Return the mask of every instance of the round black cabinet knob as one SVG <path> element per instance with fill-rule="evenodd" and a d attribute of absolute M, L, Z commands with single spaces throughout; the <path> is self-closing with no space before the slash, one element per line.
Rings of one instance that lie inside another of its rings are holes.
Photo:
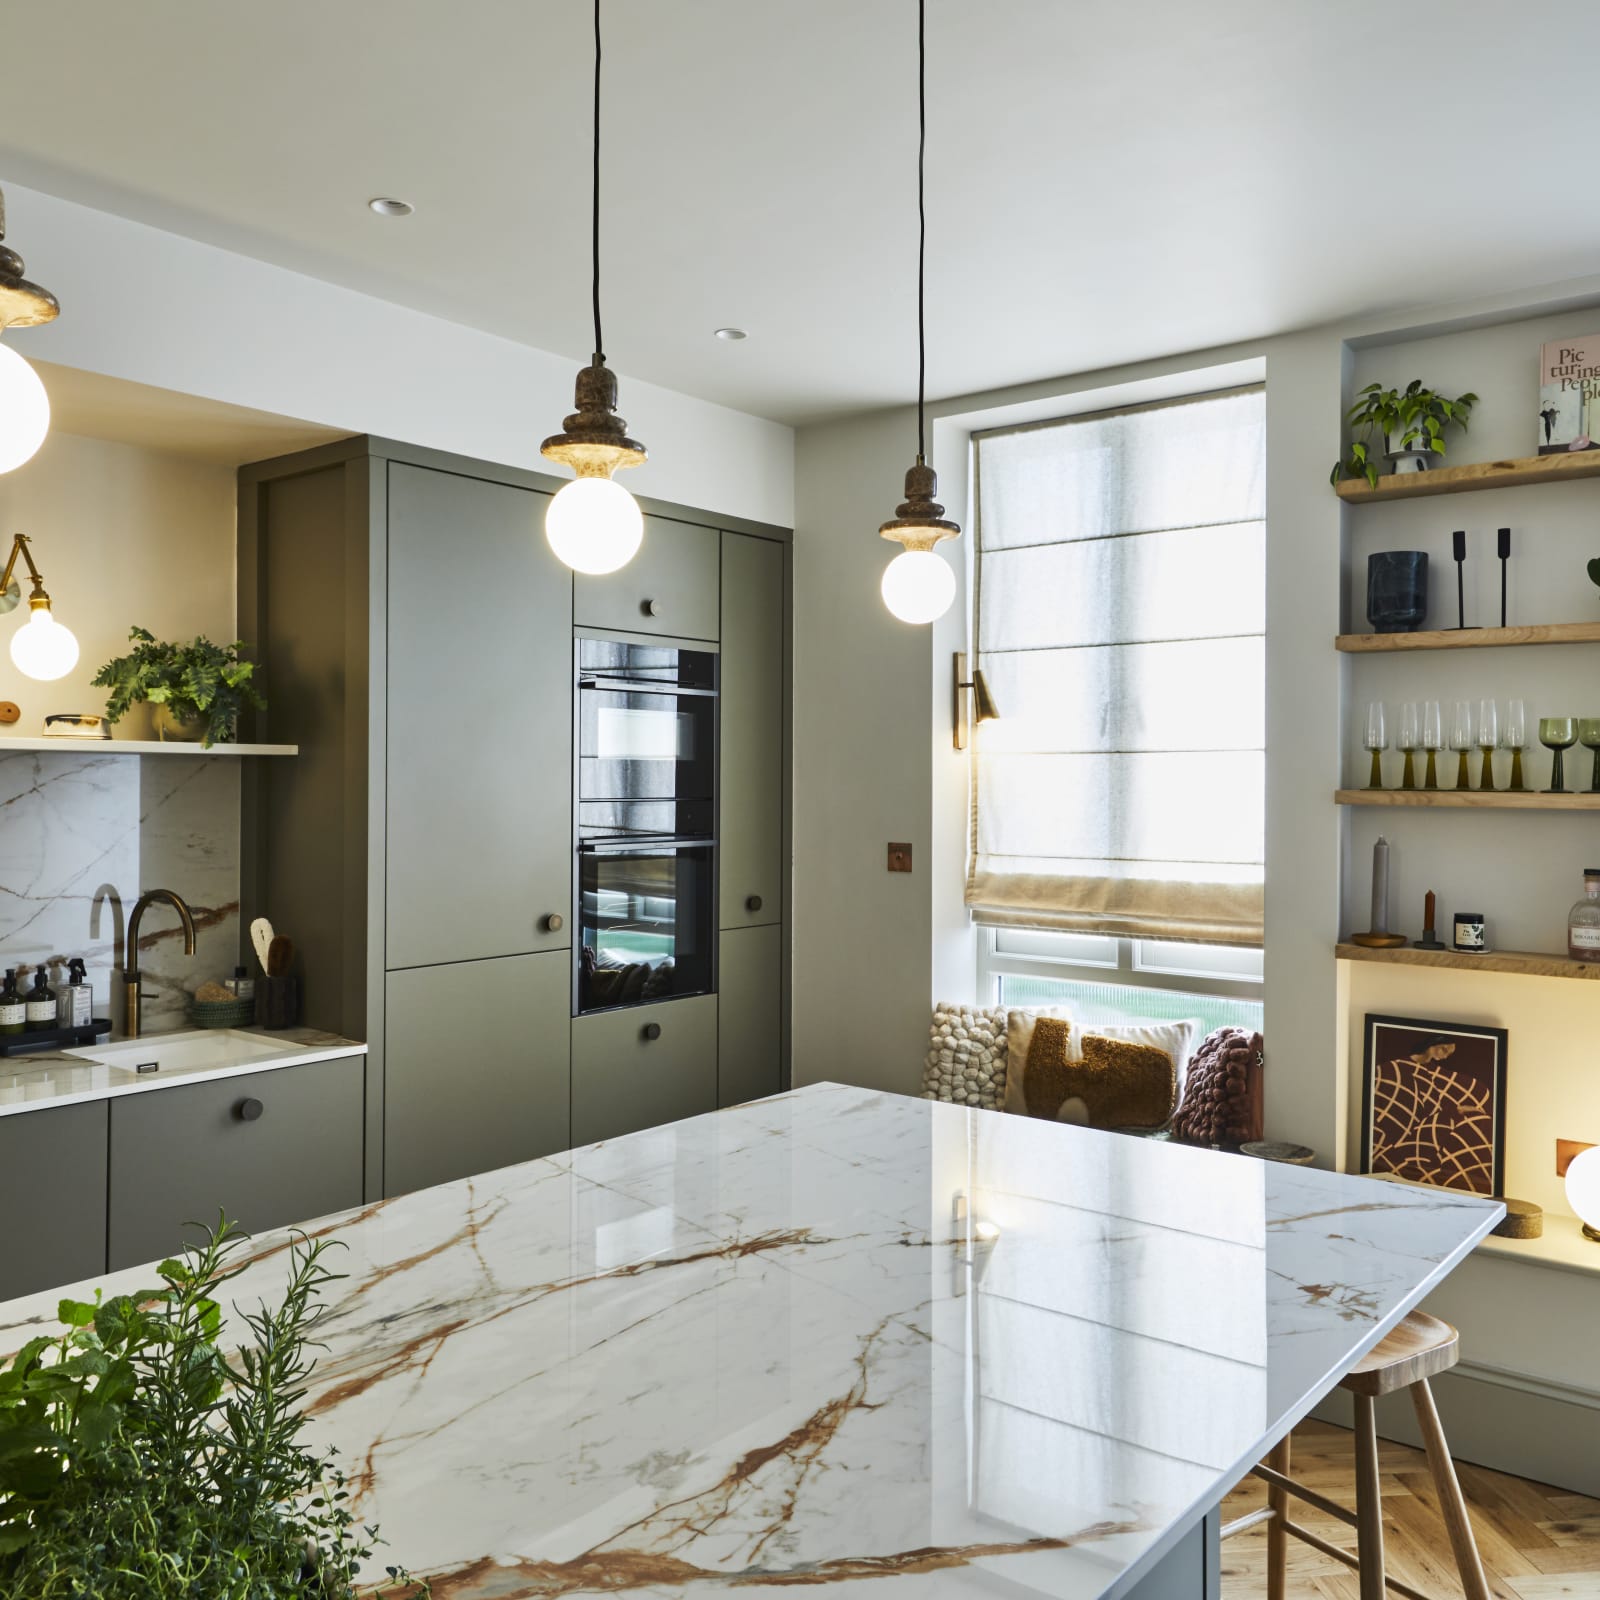
<path fill-rule="evenodd" d="M 237 1117 L 241 1120 L 248 1122 L 257 1120 L 262 1116 L 264 1108 L 263 1102 L 256 1098 L 251 1097 L 241 1100 L 235 1109 Z"/>
<path fill-rule="evenodd" d="M 661 613 L 661 603 L 654 599 L 645 599 L 641 604 L 641 613 L 648 617 L 658 617 Z"/>
<path fill-rule="evenodd" d="M 564 917 L 558 913 L 551 913 L 541 918 L 541 926 L 544 931 L 551 932 L 558 932 L 564 927 Z"/>
<path fill-rule="evenodd" d="M 662 1029 L 659 1023 L 652 1022 L 644 1025 L 641 1031 L 641 1037 L 647 1041 L 654 1041 L 661 1036 Z"/>
<path fill-rule="evenodd" d="M 763 903 L 762 897 L 758 895 L 749 895 L 745 902 L 745 907 L 748 912 L 758 912 L 762 909 Z"/>

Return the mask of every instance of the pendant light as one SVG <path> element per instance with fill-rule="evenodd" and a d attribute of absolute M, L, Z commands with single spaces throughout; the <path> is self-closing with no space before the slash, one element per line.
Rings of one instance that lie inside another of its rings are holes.
<path fill-rule="evenodd" d="M 592 191 L 592 284 L 593 354 L 591 364 L 580 371 L 576 380 L 575 411 L 564 419 L 562 432 L 542 441 L 541 455 L 572 467 L 576 477 L 552 498 L 545 517 L 545 536 L 558 558 L 575 571 L 599 575 L 620 569 L 637 553 L 643 538 L 643 518 L 634 496 L 613 480 L 613 472 L 645 462 L 645 447 L 627 435 L 626 421 L 616 414 L 617 378 L 605 365 L 601 324 L 599 277 L 599 225 L 601 45 L 600 0 L 594 0 L 594 65 Z"/>
<path fill-rule="evenodd" d="M 903 548 L 885 570 L 881 583 L 882 598 L 889 611 L 902 621 L 915 624 L 931 623 L 948 610 L 956 591 L 955 573 L 933 548 L 943 540 L 959 537 L 960 525 L 944 517 L 944 507 L 937 502 L 937 476 L 926 460 L 925 386 L 925 258 L 926 230 L 924 188 L 926 123 L 925 0 L 918 0 L 918 346 L 917 453 L 915 465 L 905 475 L 905 500 L 897 507 L 895 518 L 881 525 L 880 536 L 899 543 Z"/>
<path fill-rule="evenodd" d="M 30 460 L 43 442 L 50 424 L 50 406 L 44 386 L 30 364 L 12 349 L 0 343 L 0 473 L 8 472 Z M 25 267 L 21 256 L 0 242 L 0 329 L 44 324 L 58 317 L 60 305 L 53 294 L 23 277 Z M 4 197 L 0 192 L 0 241 L 5 235 Z"/>

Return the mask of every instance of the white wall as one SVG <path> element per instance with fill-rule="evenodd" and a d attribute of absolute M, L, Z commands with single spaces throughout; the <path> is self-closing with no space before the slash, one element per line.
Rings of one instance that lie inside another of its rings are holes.
<path fill-rule="evenodd" d="M 23 355 L 360 433 L 370 433 L 511 465 L 539 467 L 538 445 L 572 408 L 576 362 L 19 186 L 6 186 L 8 242 L 25 256 L 30 275 L 56 293 L 64 309 L 57 323 L 6 335 Z M 626 378 L 626 352 L 616 352 L 621 377 L 620 410 L 650 452 L 650 462 L 629 474 L 629 488 L 661 499 L 783 526 L 793 522 L 793 432 L 788 427 Z"/>

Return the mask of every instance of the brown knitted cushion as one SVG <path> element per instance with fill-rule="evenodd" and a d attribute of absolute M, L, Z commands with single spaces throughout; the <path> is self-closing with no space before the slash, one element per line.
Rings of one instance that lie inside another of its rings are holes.
<path fill-rule="evenodd" d="M 1072 1022 L 1042 1017 L 1036 1020 L 1021 1073 L 1013 1072 L 1008 1080 L 1007 1107 L 1037 1118 L 1065 1121 L 1103 1128 L 1159 1128 L 1169 1120 L 1176 1105 L 1177 1075 L 1172 1055 L 1155 1047 L 1092 1035 L 1081 1037 L 1082 1059 L 1073 1060 Z"/>
<path fill-rule="evenodd" d="M 1027 1051 L 1021 1091 L 1024 1111 L 1029 1116 L 1054 1119 L 1063 1102 L 1073 1091 L 1069 1086 L 1074 1069 L 1070 1059 L 1072 1024 L 1070 1019 L 1037 1017 Z"/>

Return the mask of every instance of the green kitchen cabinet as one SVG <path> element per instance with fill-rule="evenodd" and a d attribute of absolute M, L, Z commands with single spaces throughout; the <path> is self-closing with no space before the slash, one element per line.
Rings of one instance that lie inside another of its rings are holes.
<path fill-rule="evenodd" d="M 778 925 L 722 931 L 719 958 L 717 1105 L 730 1106 L 777 1093 L 782 1089 L 782 1019 L 783 1015 L 782 930 Z"/>
<path fill-rule="evenodd" d="M 0 1204 L 8 1224 L 0 1233 L 0 1300 L 66 1285 L 106 1271 L 108 1104 L 101 1101 L 19 1111 L 0 1118 Z"/>
<path fill-rule="evenodd" d="M 778 542 L 735 532 L 723 532 L 721 602 L 720 878 L 718 923 L 723 930 L 778 924 L 784 917 L 783 791 L 785 735 L 785 547 Z"/>
<path fill-rule="evenodd" d="M 703 995 L 585 1015 L 572 1022 L 572 1145 L 577 1147 L 717 1109 L 717 996 Z"/>
<path fill-rule="evenodd" d="M 566 950 L 391 973 L 387 980 L 387 1078 L 385 1130 L 385 1194 L 393 1195 L 491 1170 L 568 1148 L 571 963 Z"/>
<path fill-rule="evenodd" d="M 617 572 L 601 575 L 577 574 L 574 581 L 573 621 L 580 627 L 619 633 L 637 633 L 713 641 L 718 638 L 720 543 L 716 529 L 647 514 L 643 542 L 637 554 Z"/>
<path fill-rule="evenodd" d="M 387 819 L 386 968 L 394 970 L 570 947 L 572 710 L 571 577 L 541 535 L 547 496 L 523 488 L 392 461 L 388 468 Z"/>

